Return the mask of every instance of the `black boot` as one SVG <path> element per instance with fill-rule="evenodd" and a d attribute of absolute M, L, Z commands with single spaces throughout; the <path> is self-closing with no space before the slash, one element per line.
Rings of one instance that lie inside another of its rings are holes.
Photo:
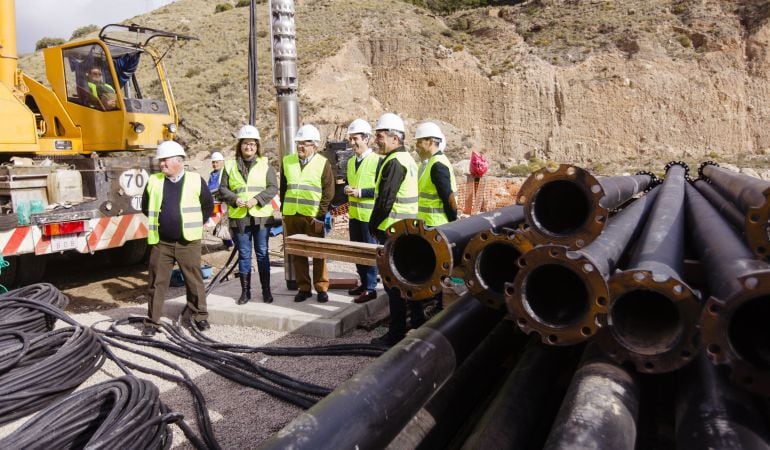
<path fill-rule="evenodd" d="M 273 303 L 273 297 L 271 292 L 270 281 L 270 272 L 260 272 L 259 274 L 262 292 L 263 301 L 266 303 Z"/>
<path fill-rule="evenodd" d="M 251 296 L 251 273 L 241 273 L 240 276 L 241 289 L 242 289 L 241 295 L 237 301 L 237 304 L 241 305 L 246 303 L 250 300 Z"/>

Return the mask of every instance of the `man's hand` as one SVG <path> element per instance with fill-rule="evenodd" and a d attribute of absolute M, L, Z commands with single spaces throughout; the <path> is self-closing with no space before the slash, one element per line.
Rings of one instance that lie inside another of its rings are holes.
<path fill-rule="evenodd" d="M 344 190 L 345 194 L 357 198 L 361 196 L 361 190 L 357 188 L 350 186 L 345 186 Z"/>
<path fill-rule="evenodd" d="M 246 203 L 246 207 L 248 208 L 252 208 L 258 204 L 257 200 L 254 198 L 250 198 Z"/>
<path fill-rule="evenodd" d="M 314 233 L 321 236 L 325 236 L 324 229 L 324 222 L 315 218 L 314 218 L 312 222 L 313 229 Z"/>
<path fill-rule="evenodd" d="M 210 217 L 205 223 L 203 227 L 204 227 L 204 230 L 209 230 L 215 227 L 216 224 L 214 222 Z"/>
<path fill-rule="evenodd" d="M 235 203 L 236 205 L 236 207 L 242 207 L 246 206 L 246 201 L 240 198 L 237 198 Z"/>

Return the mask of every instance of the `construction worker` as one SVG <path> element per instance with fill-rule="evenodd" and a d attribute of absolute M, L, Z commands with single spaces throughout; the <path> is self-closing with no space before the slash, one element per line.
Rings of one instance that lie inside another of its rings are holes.
<path fill-rule="evenodd" d="M 212 152 L 210 157 L 212 168 L 208 181 L 208 188 L 215 200 L 215 213 L 220 216 L 220 221 L 217 226 L 219 230 L 224 230 L 222 240 L 226 249 L 232 248 L 233 244 L 233 240 L 227 237 L 227 235 L 231 235 L 227 229 L 228 225 L 228 219 L 222 215 L 227 211 L 221 211 L 223 206 L 219 201 L 219 190 L 224 164 L 224 157 L 222 153 L 218 151 Z M 219 237 L 223 234 L 216 233 Z"/>
<path fill-rule="evenodd" d="M 261 148 L 259 131 L 253 125 L 245 125 L 238 131 L 236 149 L 236 158 L 225 162 L 220 187 L 219 196 L 228 206 L 228 217 L 231 233 L 239 251 L 239 275 L 242 292 L 236 303 L 240 305 L 247 303 L 251 298 L 252 246 L 256 256 L 263 301 L 270 304 L 273 300 L 270 284 L 270 266 L 268 250 L 268 222 L 272 219 L 273 209 L 271 201 L 278 192 L 277 177 Z"/>
<path fill-rule="evenodd" d="M 405 129 L 403 121 L 397 114 L 385 113 L 378 120 L 375 126 L 375 143 L 380 151 L 385 157 L 377 177 L 375 192 L 375 201 L 369 224 L 369 230 L 377 239 L 381 245 L 387 240 L 386 229 L 399 220 L 417 218 L 418 200 L 417 166 L 414 160 L 404 147 Z M 402 297 L 398 288 L 385 288 L 389 298 L 390 320 L 388 332 L 383 336 L 372 339 L 371 344 L 392 347 L 406 335 L 406 304 L 409 304 L 412 328 L 417 328 L 425 322 L 425 317 L 422 302 L 407 301 Z"/>
<path fill-rule="evenodd" d="M 356 119 L 348 125 L 347 134 L 348 142 L 355 155 L 347 161 L 347 183 L 344 193 L 348 195 L 349 211 L 349 232 L 350 240 L 356 242 L 377 243 L 376 239 L 369 231 L 369 221 L 374 204 L 376 178 L 382 159 L 378 154 L 374 153 L 370 146 L 372 131 L 368 122 L 362 119 Z M 353 303 L 364 303 L 376 298 L 377 270 L 376 266 L 356 264 L 357 271 L 360 278 L 360 285 L 348 291 L 348 295 L 357 296 L 353 299 Z"/>
<path fill-rule="evenodd" d="M 417 126 L 415 131 L 416 149 L 422 162 L 418 172 L 418 211 L 417 218 L 424 221 L 425 225 L 433 227 L 457 220 L 457 204 L 455 196 L 457 187 L 453 169 L 448 159 L 442 151 L 446 144 L 446 139 L 440 128 L 435 123 L 425 122 Z M 443 309 L 442 293 L 440 291 L 435 297 L 437 311 Z"/>
<path fill-rule="evenodd" d="M 116 108 L 116 93 L 113 86 L 104 82 L 103 77 L 102 67 L 98 65 L 93 65 L 86 71 L 86 79 L 88 90 L 90 97 L 88 102 L 90 106 L 96 107 L 103 110 L 112 110 Z"/>
<path fill-rule="evenodd" d="M 324 221 L 334 195 L 335 181 L 330 162 L 322 155 L 318 153 L 321 140 L 319 131 L 314 125 L 303 125 L 298 129 L 295 138 L 298 153 L 288 155 L 283 158 L 280 197 L 282 208 L 284 230 L 287 236 L 295 234 L 304 234 L 315 237 L 325 237 Z M 294 302 L 302 302 L 312 296 L 308 260 L 306 256 L 292 255 L 299 292 L 294 297 Z M 322 304 L 328 301 L 329 278 L 325 258 L 314 258 L 312 282 L 317 292 L 317 301 Z"/>
<path fill-rule="evenodd" d="M 181 145 L 173 141 L 164 141 L 159 144 L 156 155 L 161 171 L 150 176 L 142 200 L 142 210 L 148 218 L 148 243 L 151 247 L 149 267 L 149 294 L 148 317 L 145 321 L 142 336 L 153 336 L 157 331 L 163 308 L 163 304 L 175 262 L 179 265 L 186 287 L 187 307 L 191 312 L 193 322 L 202 331 L 210 328 L 207 318 L 206 295 L 201 272 L 201 242 L 204 219 L 210 217 L 213 210 L 213 199 L 202 177 L 196 173 L 184 170 L 185 151 Z"/>

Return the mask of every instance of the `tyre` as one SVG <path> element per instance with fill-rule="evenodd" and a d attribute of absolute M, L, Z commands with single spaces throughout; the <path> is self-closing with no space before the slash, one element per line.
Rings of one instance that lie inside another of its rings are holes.
<path fill-rule="evenodd" d="M 116 266 L 127 266 L 139 263 L 143 260 L 148 251 L 148 247 L 146 239 L 138 239 L 128 241 L 121 247 L 108 250 L 108 256 L 111 263 Z"/>

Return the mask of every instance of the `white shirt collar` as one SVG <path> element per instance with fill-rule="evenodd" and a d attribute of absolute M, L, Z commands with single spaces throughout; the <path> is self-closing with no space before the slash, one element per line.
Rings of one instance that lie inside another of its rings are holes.
<path fill-rule="evenodd" d="M 185 173 L 184 168 L 180 173 L 180 174 L 175 177 L 168 177 L 169 181 L 173 182 L 171 183 L 176 183 L 181 180 Z"/>
<path fill-rule="evenodd" d="M 368 154 L 372 153 L 372 149 L 370 148 L 369 147 L 366 151 L 359 156 L 357 154 L 356 159 L 357 162 L 361 162 Z"/>

